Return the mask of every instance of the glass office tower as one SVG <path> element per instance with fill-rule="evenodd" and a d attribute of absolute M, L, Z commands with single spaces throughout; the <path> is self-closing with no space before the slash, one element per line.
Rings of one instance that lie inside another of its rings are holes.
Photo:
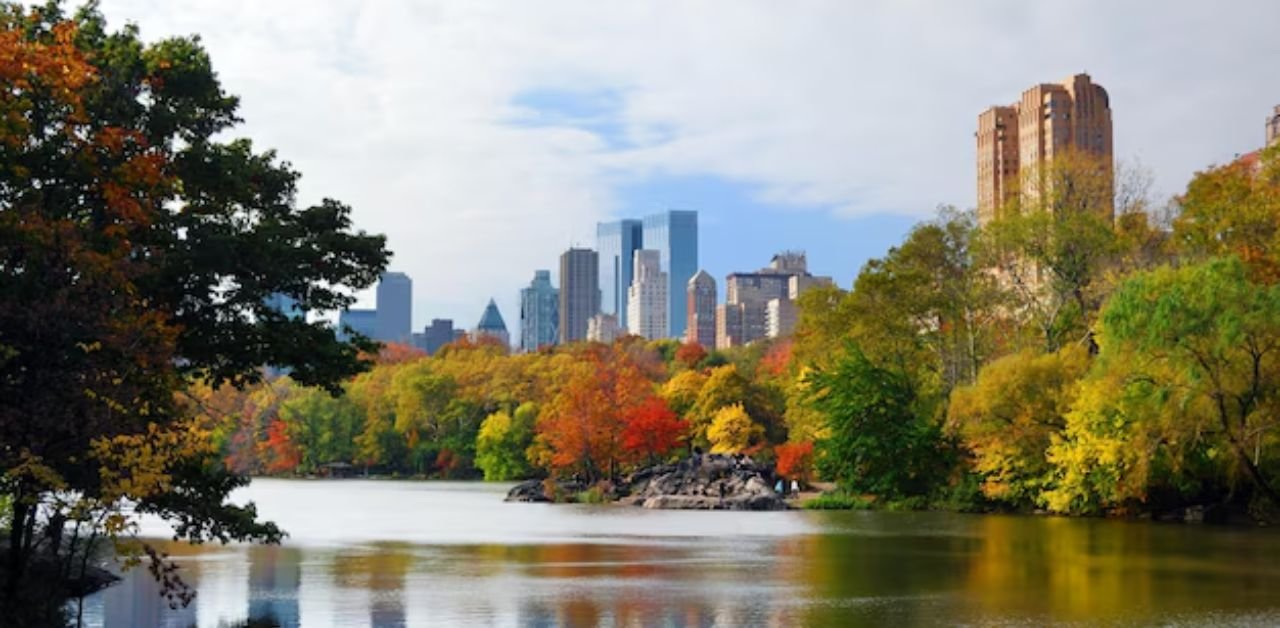
<path fill-rule="evenodd" d="M 668 280 L 669 335 L 679 339 L 684 336 L 687 316 L 687 284 L 698 270 L 698 235 L 697 212 L 690 210 L 671 210 L 666 212 L 645 217 L 643 221 L 642 246 L 636 247 L 660 251 L 660 267 L 667 272 Z"/>
<path fill-rule="evenodd" d="M 642 244 L 643 229 L 641 220 L 626 219 L 613 222 L 597 224 L 597 248 L 599 264 L 599 285 L 601 293 L 601 312 L 617 316 L 622 327 L 626 328 L 628 312 L 628 291 L 634 276 L 633 261 L 634 251 L 644 248 Z"/>

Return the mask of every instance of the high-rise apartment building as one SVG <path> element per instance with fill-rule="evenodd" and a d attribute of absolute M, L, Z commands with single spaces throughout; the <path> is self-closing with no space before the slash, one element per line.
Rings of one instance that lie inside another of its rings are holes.
<path fill-rule="evenodd" d="M 1060 83 L 1040 84 L 1025 90 L 1019 101 L 1008 106 L 994 106 L 979 114 L 977 134 L 978 214 L 980 223 L 984 224 L 996 218 L 998 209 L 1012 198 L 1032 199 L 1044 193 L 1046 168 L 1055 158 L 1071 152 L 1090 156 L 1098 160 L 1099 194 L 1109 203 L 1112 186 L 1112 120 L 1108 94 L 1102 86 L 1094 84 L 1088 74 L 1078 74 Z"/>
<path fill-rule="evenodd" d="M 406 274 L 399 272 L 386 272 L 381 275 L 376 291 L 376 329 L 374 338 L 382 342 L 410 343 L 412 339 L 412 281 Z"/>
<path fill-rule="evenodd" d="M 591 317 L 600 311 L 600 295 L 597 251 L 589 249 L 571 248 L 560 256 L 559 322 L 558 327 L 559 339 L 562 344 L 586 339 L 588 322 Z"/>
<path fill-rule="evenodd" d="M 534 277 L 529 286 L 520 291 L 520 350 L 527 352 L 535 351 L 541 347 L 556 344 L 558 338 L 559 292 L 551 285 L 550 270 L 536 270 Z"/>
<path fill-rule="evenodd" d="M 726 303 L 717 307 L 716 336 L 716 348 L 727 348 L 746 344 L 762 338 L 787 335 L 794 329 L 796 314 L 793 303 L 810 286 L 831 283 L 830 277 L 815 277 L 808 272 L 805 254 L 801 252 L 786 251 L 774 256 L 768 267 L 753 273 L 732 273 L 726 279 Z"/>
<path fill-rule="evenodd" d="M 651 340 L 669 337 L 669 311 L 668 307 L 669 295 L 669 285 L 667 273 L 661 270 L 659 252 L 642 248 L 634 253 L 633 267 L 635 271 L 635 277 L 628 291 L 628 324 L 625 328 L 632 334 Z"/>
<path fill-rule="evenodd" d="M 1280 105 L 1275 106 L 1273 114 L 1267 119 L 1266 126 L 1266 145 L 1269 146 L 1280 141 Z"/>
<path fill-rule="evenodd" d="M 477 341 L 485 339 L 492 339 L 498 341 L 503 347 L 509 347 L 510 339 L 508 330 L 494 300 L 490 299 L 473 333 L 473 339 Z"/>
<path fill-rule="evenodd" d="M 628 299 L 628 291 L 634 278 L 633 260 L 635 251 L 643 248 L 643 228 L 641 220 L 625 219 L 597 225 L 597 250 L 599 258 L 599 285 L 601 293 L 601 312 L 618 316 L 622 326 L 627 327 Z"/>
<path fill-rule="evenodd" d="M 643 248 L 659 251 L 661 268 L 666 270 L 668 277 L 668 309 L 669 335 L 673 337 L 684 337 L 687 307 L 685 286 L 698 270 L 698 227 L 697 212 L 688 210 L 671 210 L 666 212 L 645 217 L 643 221 Z"/>
<path fill-rule="evenodd" d="M 624 334 L 624 330 L 620 327 L 617 316 L 610 314 L 598 313 L 589 318 L 587 334 L 585 339 L 591 342 L 598 342 L 611 345 L 616 339 Z"/>
<path fill-rule="evenodd" d="M 696 343 L 708 349 L 714 348 L 716 343 L 716 317 L 717 295 L 715 280 L 704 270 L 700 270 L 687 282 L 686 295 L 686 330 L 684 339 L 686 343 Z"/>

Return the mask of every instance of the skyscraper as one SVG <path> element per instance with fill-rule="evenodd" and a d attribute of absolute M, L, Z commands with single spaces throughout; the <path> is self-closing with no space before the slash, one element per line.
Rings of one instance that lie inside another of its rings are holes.
<path fill-rule="evenodd" d="M 685 286 L 698 269 L 698 229 L 697 212 L 688 210 L 672 210 L 643 218 L 643 240 L 644 248 L 658 251 L 660 267 L 666 269 L 668 277 L 668 335 L 681 338 L 685 332 L 687 304 Z"/>
<path fill-rule="evenodd" d="M 815 277 L 808 272 L 806 256 L 803 252 L 785 251 L 773 256 L 769 266 L 753 273 L 732 273 L 726 279 L 726 303 L 717 307 L 716 346 L 722 348 L 743 345 L 762 338 L 785 336 L 793 330 L 796 318 L 794 302 L 806 290 L 815 285 L 831 285 L 830 277 Z"/>
<path fill-rule="evenodd" d="M 350 338 L 352 333 L 357 333 L 372 339 L 376 339 L 377 331 L 377 311 L 372 309 L 352 309 L 341 312 L 339 316 L 337 334 L 339 339 L 344 341 Z"/>
<path fill-rule="evenodd" d="M 399 272 L 386 272 L 381 275 L 376 291 L 377 311 L 376 320 L 375 339 L 384 342 L 410 343 L 412 336 L 412 281 L 406 274 Z"/>
<path fill-rule="evenodd" d="M 635 251 L 633 263 L 635 276 L 628 290 L 628 331 L 632 334 L 651 340 L 669 337 L 668 281 L 667 274 L 660 269 L 658 251 L 644 249 Z"/>
<path fill-rule="evenodd" d="M 508 330 L 494 300 L 490 299 L 474 331 L 473 337 L 477 341 L 487 338 L 497 340 L 503 347 L 509 347 L 510 339 Z"/>
<path fill-rule="evenodd" d="M 430 356 L 435 353 L 443 346 L 456 340 L 452 319 L 433 319 L 420 336 L 422 341 L 419 347 Z"/>
<path fill-rule="evenodd" d="M 536 270 L 534 277 L 529 286 L 521 290 L 520 295 L 521 310 L 520 315 L 520 350 L 527 352 L 534 351 L 541 347 L 554 344 L 558 341 L 559 292 L 551 285 L 550 270 Z"/>
<path fill-rule="evenodd" d="M 686 297 L 687 308 L 685 342 L 698 344 L 708 349 L 715 348 L 716 330 L 716 304 L 717 297 L 715 280 L 704 270 L 700 270 L 687 282 Z"/>
<path fill-rule="evenodd" d="M 628 290 L 634 277 L 633 264 L 634 252 L 642 248 L 643 236 L 642 221 L 633 219 L 626 219 L 618 221 L 597 224 L 597 249 L 599 256 L 599 285 L 601 293 L 601 301 L 600 308 L 602 312 L 618 316 L 623 327 L 627 327 L 627 308 Z"/>
<path fill-rule="evenodd" d="M 1108 200 L 1112 186 L 1112 121 L 1108 94 L 1102 86 L 1094 84 L 1088 74 L 1078 74 L 1062 82 L 1036 85 L 1024 91 L 1019 101 L 1009 106 L 991 107 L 979 115 L 977 132 L 978 198 L 979 223 L 985 224 L 996 218 L 996 211 L 1005 202 L 1018 195 L 1027 198 L 1040 193 L 1045 166 L 1064 153 L 1075 152 L 1092 156 L 1099 160 L 1102 194 Z"/>
<path fill-rule="evenodd" d="M 599 270 L 598 257 L 596 251 L 589 249 L 571 248 L 560 256 L 559 322 L 558 329 L 559 337 L 562 344 L 586 339 L 588 320 L 600 310 Z"/>

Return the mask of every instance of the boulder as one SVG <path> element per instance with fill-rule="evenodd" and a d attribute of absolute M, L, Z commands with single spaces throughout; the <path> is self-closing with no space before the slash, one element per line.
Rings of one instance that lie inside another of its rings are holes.
<path fill-rule="evenodd" d="M 550 502 L 551 500 L 546 496 L 543 481 L 535 479 L 522 482 L 512 487 L 504 501 L 511 502 Z"/>

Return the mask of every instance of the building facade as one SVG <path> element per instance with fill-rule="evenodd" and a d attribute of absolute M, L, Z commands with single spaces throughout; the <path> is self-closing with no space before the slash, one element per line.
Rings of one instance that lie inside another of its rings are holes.
<path fill-rule="evenodd" d="M 520 291 L 520 350 L 527 352 L 535 351 L 541 347 L 556 344 L 558 339 L 559 311 L 559 292 L 552 286 L 549 270 L 536 270 L 530 285 Z"/>
<path fill-rule="evenodd" d="M 374 338 L 382 342 L 410 343 L 412 339 L 412 281 L 406 274 L 398 272 L 384 272 L 380 278 L 376 291 L 376 329 Z"/>
<path fill-rule="evenodd" d="M 487 339 L 497 340 L 503 347 L 510 347 L 510 339 L 509 332 L 494 300 L 490 299 L 484 310 L 480 319 L 473 333 L 473 340 L 478 342 Z"/>
<path fill-rule="evenodd" d="M 804 291 L 813 286 L 833 283 L 829 277 L 817 277 L 810 274 L 807 268 L 807 260 L 804 252 L 786 251 L 774 256 L 768 266 L 753 273 L 732 273 L 726 279 L 726 302 L 717 308 L 716 335 L 716 348 L 725 348 L 744 345 L 763 338 L 773 338 L 789 335 L 794 330 L 797 314 L 794 303 Z"/>
<path fill-rule="evenodd" d="M 597 313 L 588 320 L 588 327 L 585 340 L 592 342 L 611 344 L 624 333 L 619 324 L 617 315 Z"/>
<path fill-rule="evenodd" d="M 588 320 L 600 311 L 600 299 L 598 257 L 596 250 L 571 248 L 560 256 L 559 318 L 558 329 L 560 343 L 564 344 L 587 339 Z"/>
<path fill-rule="evenodd" d="M 685 342 L 698 344 L 707 349 L 716 347 L 716 319 L 717 293 L 715 280 L 704 270 L 700 270 L 687 282 L 686 295 L 686 321 Z"/>
<path fill-rule="evenodd" d="M 372 309 L 354 309 L 345 310 L 339 314 L 338 325 L 338 337 L 342 340 L 348 340 L 353 332 L 372 339 L 376 337 L 377 329 L 377 311 Z"/>
<path fill-rule="evenodd" d="M 661 270 L 659 252 L 642 248 L 634 253 L 633 267 L 635 271 L 635 277 L 628 291 L 628 323 L 626 327 L 629 333 L 653 340 L 669 337 L 669 283 L 667 273 Z"/>
<path fill-rule="evenodd" d="M 629 288 L 634 278 L 634 252 L 643 248 L 643 226 L 641 220 L 625 219 L 597 225 L 597 248 L 599 264 L 599 286 L 601 293 L 600 312 L 618 316 L 623 327 L 627 326 Z"/>
<path fill-rule="evenodd" d="M 417 341 L 415 346 L 429 355 L 436 353 L 439 349 L 455 340 L 455 330 L 451 319 L 433 319 L 429 325 L 425 327 L 423 333 L 415 335 Z"/>
<path fill-rule="evenodd" d="M 1280 141 L 1280 105 L 1276 105 L 1272 114 L 1267 120 L 1266 125 L 1266 145 L 1269 146 Z"/>
<path fill-rule="evenodd" d="M 688 210 L 671 210 L 645 217 L 643 221 L 643 248 L 658 251 L 660 265 L 668 274 L 668 315 L 669 327 L 668 334 L 672 337 L 684 337 L 687 307 L 685 286 L 698 270 L 698 225 L 697 212 Z"/>
<path fill-rule="evenodd" d="M 978 215 L 980 225 L 996 219 L 1000 207 L 1015 197 L 1030 200 L 1045 194 L 1047 167 L 1057 157 L 1072 152 L 1089 156 L 1098 161 L 1098 194 L 1109 206 L 1113 181 L 1112 117 L 1108 93 L 1087 74 L 1077 74 L 1060 83 L 1040 84 L 1025 90 L 1018 101 L 1008 106 L 994 106 L 979 114 L 977 133 Z"/>

